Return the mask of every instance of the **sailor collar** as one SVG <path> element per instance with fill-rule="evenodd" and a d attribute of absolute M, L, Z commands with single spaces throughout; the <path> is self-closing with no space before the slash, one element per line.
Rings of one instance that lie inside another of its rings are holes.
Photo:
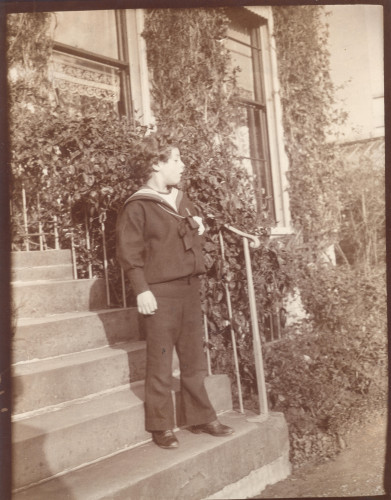
<path fill-rule="evenodd" d="M 179 218 L 178 229 L 178 233 L 183 242 L 185 251 L 189 250 L 193 247 L 195 238 L 197 237 L 199 225 L 192 216 L 186 207 L 187 215 L 183 216 L 178 213 L 180 204 L 184 193 L 173 187 L 172 196 L 175 201 L 176 207 L 176 211 L 171 204 L 166 201 L 166 199 L 157 192 L 147 186 L 143 186 L 143 187 L 127 199 L 125 203 L 138 200 L 146 200 L 155 201 L 161 209 L 173 216 L 178 220 Z"/>
<path fill-rule="evenodd" d="M 142 186 L 141 188 L 127 199 L 125 203 L 126 204 L 131 201 L 142 200 L 149 200 L 157 202 L 173 210 L 174 208 L 160 193 L 147 186 Z M 172 198 L 175 202 L 177 212 L 179 211 L 179 207 L 181 202 L 183 198 L 183 192 L 176 188 L 172 188 Z"/>

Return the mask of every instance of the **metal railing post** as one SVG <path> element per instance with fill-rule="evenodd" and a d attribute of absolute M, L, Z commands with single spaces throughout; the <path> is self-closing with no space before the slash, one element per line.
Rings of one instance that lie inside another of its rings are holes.
<path fill-rule="evenodd" d="M 206 354 L 207 361 L 208 375 L 212 375 L 211 364 L 210 354 L 209 345 L 209 336 L 208 329 L 207 318 L 206 314 L 203 315 L 204 321 L 204 327 L 205 337 L 205 341 L 207 345 Z"/>
<path fill-rule="evenodd" d="M 121 279 L 122 293 L 123 307 L 125 308 L 127 307 L 126 294 L 125 278 L 125 274 L 123 269 L 122 267 L 120 268 L 121 274 Z"/>
<path fill-rule="evenodd" d="M 108 273 L 107 252 L 106 245 L 105 230 L 105 226 L 104 221 L 106 217 L 104 213 L 103 213 L 101 217 L 101 226 L 102 236 L 103 248 L 104 268 L 105 280 L 106 290 L 107 306 L 110 306 L 110 296 L 109 279 Z"/>
<path fill-rule="evenodd" d="M 25 231 L 24 242 L 26 251 L 30 250 L 29 242 L 28 227 L 27 212 L 26 193 L 24 187 L 22 187 L 22 197 L 23 215 L 24 227 Z"/>
<path fill-rule="evenodd" d="M 266 385 L 264 375 L 263 359 L 258 325 L 258 321 L 254 288 L 248 240 L 245 236 L 243 240 L 246 270 L 251 320 L 252 326 L 254 355 L 257 383 L 260 411 L 261 417 L 268 418 L 268 409 Z"/>
<path fill-rule="evenodd" d="M 77 279 L 77 270 L 76 253 L 75 248 L 74 237 L 73 228 L 71 228 L 71 250 L 72 260 L 73 276 L 76 281 Z"/>
<path fill-rule="evenodd" d="M 232 311 L 231 298 L 228 284 L 227 282 L 224 283 L 228 312 L 228 316 L 230 327 L 231 339 L 233 348 L 233 352 L 236 378 L 238 389 L 238 395 L 240 412 L 244 414 L 243 400 L 240 375 L 239 366 L 235 333 L 233 327 L 233 316 Z M 224 262 L 225 260 L 224 241 L 220 230 L 219 236 L 222 258 Z"/>
<path fill-rule="evenodd" d="M 41 220 L 41 214 L 40 197 L 38 192 L 37 197 L 37 203 L 38 223 L 39 243 L 40 252 L 41 251 L 43 251 L 43 226 Z"/>
<path fill-rule="evenodd" d="M 55 249 L 58 250 L 60 249 L 59 238 L 58 223 L 58 219 L 56 215 L 53 216 L 54 226 L 54 233 L 55 245 Z"/>
<path fill-rule="evenodd" d="M 91 249 L 90 238 L 89 228 L 88 221 L 88 217 L 86 212 L 85 215 L 85 225 L 86 243 L 86 247 L 88 251 L 89 254 Z M 92 276 L 92 265 L 89 259 L 88 264 L 88 276 L 91 280 Z"/>

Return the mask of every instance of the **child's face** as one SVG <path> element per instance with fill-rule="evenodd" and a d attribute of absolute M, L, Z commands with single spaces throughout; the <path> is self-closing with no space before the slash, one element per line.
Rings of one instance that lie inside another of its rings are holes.
<path fill-rule="evenodd" d="M 179 149 L 174 147 L 171 151 L 171 154 L 167 162 L 159 162 L 159 171 L 164 181 L 167 186 L 175 186 L 180 182 L 181 178 L 184 168 L 184 164 L 181 159 Z"/>

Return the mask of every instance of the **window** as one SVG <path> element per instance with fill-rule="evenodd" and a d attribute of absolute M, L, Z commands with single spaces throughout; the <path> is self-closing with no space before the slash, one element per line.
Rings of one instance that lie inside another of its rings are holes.
<path fill-rule="evenodd" d="M 129 62 L 126 20 L 125 12 L 118 10 L 101 11 L 56 12 L 56 24 L 54 28 L 54 42 L 51 72 L 54 84 L 59 99 L 75 110 L 83 112 L 89 108 L 111 109 L 122 115 L 132 116 Z"/>
<path fill-rule="evenodd" d="M 263 55 L 260 30 L 261 18 L 241 9 L 228 9 L 228 14 L 231 20 L 231 24 L 228 33 L 227 47 L 230 52 L 233 67 L 239 67 L 238 80 L 240 112 L 239 123 L 237 123 L 237 142 L 241 161 L 248 171 L 255 176 L 255 188 L 258 210 L 266 216 L 276 219 L 271 166 L 267 125 L 267 115 L 263 63 Z"/>

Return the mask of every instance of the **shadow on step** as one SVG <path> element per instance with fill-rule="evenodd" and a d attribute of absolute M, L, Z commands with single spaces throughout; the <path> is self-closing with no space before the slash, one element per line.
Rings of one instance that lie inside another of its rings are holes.
<path fill-rule="evenodd" d="M 103 369 L 105 370 L 104 379 L 110 380 L 106 386 L 114 389 L 117 387 L 129 385 L 129 391 L 123 390 L 123 398 L 130 404 L 135 404 L 136 400 L 143 403 L 140 409 L 140 416 L 144 421 L 143 414 L 143 406 L 145 398 L 143 381 L 145 377 L 146 356 L 145 339 L 139 320 L 137 309 L 132 306 L 130 307 L 99 311 L 98 316 L 102 326 L 106 340 L 106 344 L 112 349 L 113 355 L 108 358 Z M 143 440 L 147 437 L 143 434 Z M 97 282 L 96 286 L 100 286 Z"/>
<path fill-rule="evenodd" d="M 52 477 L 54 472 L 53 468 L 57 468 L 56 464 L 57 460 L 56 450 L 51 448 L 45 439 L 45 433 L 40 429 L 20 422 L 19 432 L 25 436 L 31 435 L 31 439 L 25 442 L 20 446 L 14 444 L 13 457 L 13 487 L 15 491 L 24 486 L 30 486 L 42 478 L 46 479 Z M 59 476 L 56 481 L 56 486 L 55 491 L 51 491 L 53 495 L 46 498 L 56 498 L 56 500 L 77 500 L 76 498 L 66 486 L 65 482 Z M 31 499 L 29 489 L 22 490 L 18 491 L 18 499 Z M 58 488 L 61 492 L 61 497 L 58 496 Z M 24 484 L 19 484 L 22 479 Z M 48 481 L 49 490 L 51 483 Z M 61 468 L 61 463 L 57 465 Z"/>
<path fill-rule="evenodd" d="M 58 454 L 56 447 L 47 439 L 45 431 L 38 426 L 32 426 L 28 419 L 18 421 L 13 430 L 12 470 L 12 486 L 13 490 L 19 490 L 18 495 L 18 500 L 23 499 L 30 500 L 30 490 L 22 487 L 28 487 L 33 484 L 51 477 L 63 469 L 61 462 L 62 458 L 62 454 Z M 62 497 L 56 496 L 56 491 L 52 491 L 53 496 L 49 496 L 46 498 L 56 498 L 56 500 L 77 500 L 65 485 L 60 476 L 57 480 L 57 485 L 61 484 Z M 19 391 L 24 390 L 20 386 Z"/>

